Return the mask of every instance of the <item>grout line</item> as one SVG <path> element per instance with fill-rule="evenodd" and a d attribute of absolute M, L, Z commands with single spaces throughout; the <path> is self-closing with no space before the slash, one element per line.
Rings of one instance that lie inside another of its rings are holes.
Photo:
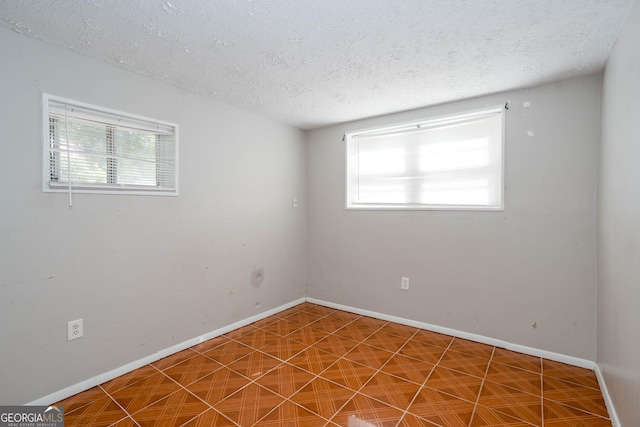
<path fill-rule="evenodd" d="M 317 374 L 295 365 L 291 364 L 286 361 L 282 362 L 304 371 L 314 376 L 297 390 L 291 396 L 285 397 L 274 391 L 270 390 L 280 397 L 281 397 L 285 400 L 258 420 L 256 421 L 258 422 L 266 417 L 286 402 L 289 402 L 310 412 L 318 416 L 322 419 L 326 421 L 325 425 L 329 424 L 331 421 L 325 417 L 312 411 L 292 400 L 291 397 L 298 393 L 301 390 L 312 382 L 319 378 L 337 385 L 343 387 L 343 386 L 325 378 L 321 377 L 321 373 L 324 372 L 344 358 L 344 356 L 338 356 L 338 358 L 326 368 Z M 300 343 L 307 346 L 302 350 L 288 358 L 287 360 L 290 360 L 298 355 L 314 346 L 319 342 L 332 335 L 337 331 L 352 323 L 363 316 L 359 316 L 331 333 L 327 333 L 327 335 L 320 340 L 310 345 L 291 339 L 292 341 Z M 333 313 L 330 313 L 325 316 L 311 323 L 302 326 L 302 327 L 290 332 L 287 336 L 307 326 L 311 327 L 312 324 L 328 316 Z M 350 399 L 342 406 L 341 406 L 331 418 L 337 414 L 351 399 Z M 265 374 L 256 379 L 256 381 L 263 376 L 267 374 L 266 372 Z M 325 351 L 321 349 L 317 349 L 320 351 Z M 353 391 L 352 389 L 347 388 L 348 390 Z M 333 355 L 335 354 L 328 352 L 326 352 Z"/>
<path fill-rule="evenodd" d="M 382 367 L 386 365 L 386 364 L 390 358 L 357 390 L 353 396 L 346 401 L 343 405 L 339 407 L 329 420 L 329 422 L 338 415 L 343 408 L 357 396 L 364 387 L 375 377 Z M 335 362 L 321 372 L 324 372 L 336 363 L 337 363 L 341 360 L 345 359 L 354 363 L 362 365 L 345 357 L 353 349 L 341 356 Z M 380 330 L 380 329 L 389 322 L 385 322 L 385 323 L 373 332 L 361 340 L 354 348 L 364 343 L 364 341 Z M 339 384 L 335 383 L 335 382 L 325 378 L 321 378 L 328 381 L 343 387 Z M 361 315 L 359 318 L 355 319 L 352 323 L 363 317 Z M 347 388 L 348 390 L 353 391 L 351 388 Z M 373 369 L 372 367 L 368 366 L 369 368 Z"/>
<path fill-rule="evenodd" d="M 541 423 L 541 427 L 544 427 L 545 423 L 545 419 L 544 394 L 544 363 L 542 358 L 540 358 L 540 373 L 541 371 L 540 379 L 541 385 L 540 383 L 541 389 L 540 395 L 541 405 L 541 416 L 542 420 Z"/>
<path fill-rule="evenodd" d="M 149 366 L 154 370 L 148 375 L 109 393 L 103 386 L 109 381 L 98 384 L 99 388 L 127 415 L 116 422 L 119 422 L 127 418 L 137 425 L 139 425 L 131 413 L 124 408 L 120 403 L 113 398 L 112 393 L 116 393 L 125 388 L 135 385 L 149 376 L 155 375 L 161 373 L 179 386 L 179 389 L 171 393 L 167 394 L 142 408 L 138 409 L 136 413 L 145 409 L 181 390 L 185 391 L 204 403 L 209 408 L 187 421 L 189 422 L 211 409 L 227 418 L 227 416 L 223 414 L 212 405 L 207 402 L 190 391 L 187 386 L 201 380 L 223 368 L 229 369 L 247 379 L 249 382 L 224 398 L 219 402 L 222 402 L 253 384 L 266 389 L 283 399 L 283 401 L 260 418 L 259 421 L 273 412 L 286 402 L 291 403 L 308 411 L 308 409 L 290 399 L 302 389 L 319 378 L 341 387 L 346 387 L 321 375 L 342 360 L 346 360 L 356 365 L 365 366 L 376 371 L 356 390 L 348 386 L 345 388 L 355 393 L 344 404 L 339 407 L 333 415 L 329 418 L 316 414 L 328 424 L 350 402 L 357 396 L 361 395 L 394 408 L 402 412 L 398 425 L 406 416 L 406 414 L 414 414 L 409 409 L 420 393 L 423 388 L 429 388 L 426 384 L 435 370 L 441 363 L 446 354 L 451 351 L 462 354 L 466 356 L 474 356 L 476 355 L 457 351 L 451 348 L 456 339 L 455 336 L 451 339 L 436 363 L 432 365 L 431 369 L 425 378 L 419 386 L 419 388 L 404 411 L 394 405 L 363 393 L 362 391 L 372 380 L 376 376 L 389 364 L 390 360 L 399 355 L 430 364 L 430 363 L 418 358 L 407 356 L 400 353 L 407 345 L 410 341 L 415 339 L 419 342 L 438 348 L 444 348 L 439 345 L 435 346 L 427 341 L 421 341 L 416 339 L 419 334 L 422 329 L 414 326 L 406 325 L 408 327 L 417 329 L 408 338 L 385 331 L 381 331 L 385 326 L 396 323 L 373 317 L 372 319 L 380 321 L 380 325 L 361 339 L 356 340 L 350 336 L 343 336 L 338 333 L 359 320 L 369 318 L 369 316 L 347 312 L 351 318 L 343 319 L 347 322 L 331 332 L 325 330 L 313 328 L 313 324 L 320 322 L 324 319 L 329 319 L 333 314 L 340 313 L 342 310 L 334 310 L 328 313 L 321 315 L 307 311 L 303 308 L 294 309 L 296 306 L 286 309 L 290 313 L 283 317 L 277 317 L 282 312 L 274 314 L 267 318 L 262 319 L 256 322 L 264 321 L 271 318 L 276 319 L 261 326 L 255 326 L 253 323 L 242 327 L 249 330 L 232 338 L 225 334 L 222 335 L 228 340 L 204 351 L 200 351 L 193 349 L 197 344 L 181 351 L 183 352 L 187 350 L 191 351 L 193 354 L 186 358 L 161 369 L 153 364 L 158 362 L 159 360 L 140 367 L 139 369 Z M 272 372 L 279 366 L 284 364 L 299 369 L 313 376 L 295 391 L 291 396 L 286 397 L 257 383 L 257 381 Z M 272 335 L 278 339 L 283 338 L 288 339 L 303 346 L 301 350 L 291 355 L 285 359 L 272 355 L 260 349 L 272 341 L 267 340 L 258 348 L 239 341 L 242 337 L 258 331 Z M 166 374 L 165 371 L 190 360 L 198 356 L 200 355 L 219 364 L 220 366 L 203 376 L 194 380 L 190 384 L 183 385 Z M 253 379 L 241 374 L 229 367 L 232 364 L 251 355 L 257 352 L 275 359 L 280 363 Z M 331 363 L 317 374 L 294 364 L 289 361 L 313 347 L 319 352 L 325 352 L 337 357 L 336 360 Z M 377 351 L 383 351 L 392 354 L 379 368 L 375 369 L 364 363 L 352 360 L 346 357 L 352 350 L 362 344 L 366 344 Z M 232 342 L 250 348 L 250 352 L 242 356 L 227 363 L 222 363 L 205 354 Z M 338 355 L 334 354 L 333 351 L 327 351 L 317 347 L 318 343 L 333 335 L 341 339 L 351 341 L 356 344 L 350 350 Z M 394 352 L 378 346 L 365 343 L 369 338 L 378 333 L 383 333 L 398 338 L 404 339 L 403 344 Z M 295 332 L 307 327 L 313 331 L 321 332 L 325 335 L 320 339 L 310 344 L 289 338 Z M 493 347 L 478 393 L 471 415 L 470 424 L 475 418 L 481 393 L 487 380 L 488 371 L 493 363 L 499 363 L 494 361 L 496 350 L 496 346 L 491 346 Z M 291 331 L 286 335 L 281 335 L 265 329 L 281 320 L 285 320 L 299 326 L 299 327 Z M 541 409 L 541 425 L 544 427 L 545 423 L 544 408 L 545 397 L 544 382 L 545 375 L 544 364 L 545 359 L 540 356 L 540 371 L 541 391 L 540 395 Z M 289 319 L 288 318 L 302 312 L 312 321 L 304 324 L 300 324 Z M 596 389 L 573 381 L 547 376 L 550 378 L 565 382 L 569 384 L 594 390 L 598 390 L 602 394 L 602 389 Z M 604 419 L 610 420 L 611 419 L 580 408 L 574 408 L 586 413 Z M 384 373 L 400 380 L 408 381 L 414 384 L 418 384 L 417 382 L 389 373 Z M 549 400 L 574 409 L 573 405 L 568 404 L 549 399 Z M 527 369 L 505 363 L 507 366 L 524 370 L 530 372 L 534 372 Z M 227 332 L 232 333 L 238 331 L 236 330 Z M 236 425 L 238 425 L 235 421 L 231 420 Z M 338 323 L 332 323 L 333 326 Z"/>
<path fill-rule="evenodd" d="M 247 378 L 251 381 L 250 382 L 233 393 L 221 400 L 221 402 L 232 396 L 236 394 L 253 383 L 260 387 L 264 388 L 284 399 L 281 403 L 268 412 L 258 420 L 255 422 L 258 422 L 269 415 L 283 404 L 288 401 L 298 406 L 302 407 L 295 402 L 285 397 L 280 394 L 261 385 L 257 383 L 258 380 L 271 372 L 276 369 L 278 365 L 277 366 L 269 370 L 258 377 L 254 379 Z M 301 344 L 306 346 L 305 348 L 298 352 L 290 356 L 288 359 L 284 360 L 278 357 L 273 356 L 261 351 L 257 348 L 249 346 L 254 352 L 256 351 L 271 357 L 273 357 L 282 362 L 280 364 L 285 364 L 302 370 L 314 376 L 297 390 L 294 394 L 301 389 L 305 387 L 310 383 L 316 379 L 319 378 L 320 374 L 316 374 L 305 369 L 292 364 L 287 362 L 289 360 L 295 357 L 299 354 L 311 348 L 314 344 L 309 345 L 305 343 L 290 339 L 293 341 Z M 287 335 L 291 334 L 322 319 L 326 317 L 332 313 L 330 313 L 323 317 L 321 317 L 315 321 L 301 326 L 301 327 L 290 332 Z M 250 355 L 250 353 L 237 359 L 223 366 L 235 372 L 237 372 L 228 366 L 233 363 L 239 360 Z M 230 339 L 241 344 L 246 345 L 246 344 L 239 342 L 234 338 Z M 285 338 L 287 337 L 277 334 L 273 334 L 280 337 Z M 326 418 L 318 414 L 321 418 L 330 422 Z M 278 318 L 281 320 L 286 320 L 286 316 L 285 318 Z M 266 332 L 270 332 L 260 328 L 258 328 Z M 239 338 L 247 334 L 243 334 L 238 337 Z M 212 405 L 208 405 L 212 408 L 215 409 Z M 246 378 L 248 377 L 238 373 Z M 289 321 L 293 323 L 298 323 L 296 322 Z M 306 411 L 307 409 L 303 407 Z"/>
<path fill-rule="evenodd" d="M 125 412 L 126 416 L 119 420 L 114 423 L 112 424 L 114 424 L 123 420 L 126 418 L 130 418 L 135 424 L 139 426 L 139 425 L 135 419 L 133 419 L 132 414 L 131 414 L 109 393 L 103 388 L 101 384 L 98 387 L 110 398 L 112 402 L 113 402 Z"/>
<path fill-rule="evenodd" d="M 426 387 L 426 384 L 436 368 L 440 363 L 444 357 L 444 356 L 449 350 L 454 340 L 453 338 L 449 344 L 443 352 L 437 362 L 434 364 L 429 373 L 425 378 L 420 387 L 407 407 L 404 411 L 398 423 L 398 426 L 405 417 L 408 412 L 409 414 L 409 409 L 419 395 L 422 388 Z M 417 335 L 420 330 L 419 328 L 410 339 Z"/>
<path fill-rule="evenodd" d="M 478 396 L 477 396 L 469 423 L 469 427 L 470 426 L 474 419 L 479 401 L 486 379 L 489 370 L 495 353 L 495 347 L 493 347 L 485 373 L 482 379 L 481 385 L 478 391 Z"/>

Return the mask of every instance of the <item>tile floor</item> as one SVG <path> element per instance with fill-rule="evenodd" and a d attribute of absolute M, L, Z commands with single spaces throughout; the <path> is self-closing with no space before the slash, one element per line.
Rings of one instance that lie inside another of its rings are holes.
<path fill-rule="evenodd" d="M 66 426 L 327 426 L 363 427 L 378 426 L 440 426 L 444 427 L 471 426 L 612 426 L 594 372 L 461 339 L 307 303 L 303 304 L 165 358 L 58 403 L 64 405 Z"/>

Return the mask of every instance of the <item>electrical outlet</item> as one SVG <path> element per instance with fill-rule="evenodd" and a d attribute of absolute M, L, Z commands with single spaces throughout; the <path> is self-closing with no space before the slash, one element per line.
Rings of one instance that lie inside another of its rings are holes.
<path fill-rule="evenodd" d="M 299 204 L 299 201 L 297 197 L 294 197 L 292 200 L 292 207 L 294 208 L 298 208 Z"/>
<path fill-rule="evenodd" d="M 83 319 L 78 319 L 76 320 L 70 321 L 67 323 L 68 341 L 74 340 L 83 337 Z"/>
<path fill-rule="evenodd" d="M 402 277 L 401 280 L 401 289 L 404 290 L 409 290 L 409 283 L 410 279 L 406 277 Z"/>

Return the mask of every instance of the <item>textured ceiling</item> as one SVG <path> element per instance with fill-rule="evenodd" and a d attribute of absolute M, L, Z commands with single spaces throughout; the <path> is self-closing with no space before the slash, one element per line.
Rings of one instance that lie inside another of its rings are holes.
<path fill-rule="evenodd" d="M 298 127 L 306 129 L 542 83 L 601 70 L 635 0 L 83 0 L 1 0 L 0 5 L 0 26 L 178 86 L 191 92 L 218 99 Z"/>

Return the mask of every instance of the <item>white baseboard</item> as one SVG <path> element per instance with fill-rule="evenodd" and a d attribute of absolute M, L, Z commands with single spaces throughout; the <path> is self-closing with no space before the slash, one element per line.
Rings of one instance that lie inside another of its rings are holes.
<path fill-rule="evenodd" d="M 288 303 L 223 327 L 159 351 L 153 354 L 122 366 L 105 373 L 98 375 L 25 404 L 28 405 L 49 405 L 108 381 L 163 358 L 181 351 L 203 342 L 267 317 L 304 302 L 305 298 L 303 297 Z"/>
<path fill-rule="evenodd" d="M 595 373 L 608 411 L 611 422 L 613 427 L 622 427 L 611 397 L 605 382 L 604 377 L 599 365 L 596 363 L 595 369 Z"/>
<path fill-rule="evenodd" d="M 193 338 L 107 372 L 80 382 L 30 402 L 25 405 L 49 405 L 113 379 L 146 365 L 208 340 L 262 319 L 299 304 L 305 301 L 332 308 L 428 330 L 499 347 L 530 355 L 544 358 L 588 369 L 595 370 L 614 427 L 621 427 L 601 372 L 597 364 L 593 361 L 512 343 L 489 337 L 386 314 L 344 305 L 309 297 L 303 297 L 280 306 Z"/>
<path fill-rule="evenodd" d="M 560 362 L 575 366 L 593 370 L 596 366 L 595 362 L 589 360 L 521 345 L 485 336 L 439 326 L 427 323 L 399 317 L 348 306 L 317 299 L 308 296 L 305 301 L 324 306 L 393 322 L 428 330 L 499 347 L 525 354 Z"/>

